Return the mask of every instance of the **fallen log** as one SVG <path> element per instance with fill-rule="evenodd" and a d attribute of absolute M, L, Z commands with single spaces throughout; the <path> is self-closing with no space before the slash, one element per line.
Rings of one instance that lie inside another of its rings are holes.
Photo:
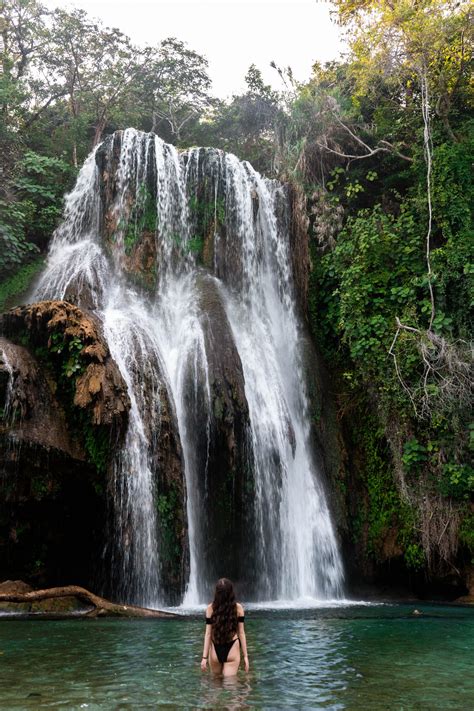
<path fill-rule="evenodd" d="M 94 608 L 83 615 L 88 617 L 107 616 L 153 618 L 166 618 L 179 617 L 176 614 L 160 610 L 155 610 L 136 606 L 114 603 L 94 594 L 88 590 L 79 586 L 70 585 L 72 586 L 57 587 L 26 592 L 0 592 L 0 603 L 4 602 L 9 603 L 32 603 L 50 599 L 69 597 L 74 597 L 92 606 Z"/>

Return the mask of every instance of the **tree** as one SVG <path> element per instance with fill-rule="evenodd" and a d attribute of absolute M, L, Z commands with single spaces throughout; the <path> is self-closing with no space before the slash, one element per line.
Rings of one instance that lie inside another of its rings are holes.
<path fill-rule="evenodd" d="M 187 47 L 185 43 L 173 38 L 167 38 L 157 47 L 147 47 L 144 52 L 145 60 L 135 86 L 134 95 L 139 107 L 142 122 L 150 131 L 157 132 L 166 140 L 176 143 L 182 142 L 190 123 L 197 121 L 213 103 L 209 93 L 211 82 L 208 73 L 208 63 L 205 58 Z"/>
<path fill-rule="evenodd" d="M 86 118 L 92 129 L 92 146 L 98 145 L 108 122 L 119 108 L 127 104 L 132 85 L 142 69 L 145 60 L 144 53 L 132 45 L 128 37 L 116 29 L 105 28 L 100 22 L 91 21 L 83 10 L 74 10 L 70 12 L 55 10 L 52 16 L 52 21 L 48 34 L 48 52 L 37 65 L 37 70 L 41 75 L 53 77 L 54 84 L 57 88 L 56 95 L 66 96 L 72 130 Z M 73 152 L 73 163 L 77 166 L 77 147 L 74 141 Z"/>
<path fill-rule="evenodd" d="M 353 69 L 358 91 L 362 94 L 377 76 L 398 84 L 404 94 L 405 99 L 409 105 L 414 95 L 420 94 L 422 81 L 426 82 L 433 107 L 442 121 L 447 134 L 453 141 L 457 139 L 451 125 L 451 115 L 454 111 L 456 102 L 467 96 L 469 77 L 469 50 L 472 38 L 472 4 L 466 0 L 385 0 L 378 2 L 371 0 L 334 0 L 340 22 L 348 28 L 349 41 L 355 60 Z"/>
<path fill-rule="evenodd" d="M 250 161 L 254 167 L 262 172 L 270 174 L 274 172 L 275 132 L 276 125 L 281 115 L 280 98 L 279 94 L 272 90 L 270 86 L 265 84 L 260 71 L 255 65 L 251 65 L 245 77 L 247 91 L 243 95 L 234 96 L 229 104 L 223 103 L 217 106 L 212 116 L 212 123 L 211 127 L 203 126 L 204 130 L 208 130 L 213 145 L 234 153 L 240 158 Z"/>
<path fill-rule="evenodd" d="M 0 145 L 2 157 L 3 190 L 7 189 L 8 177 L 17 156 L 20 144 L 19 131 L 22 127 L 25 114 L 29 108 L 29 89 L 27 79 L 28 71 L 32 62 L 44 45 L 45 13 L 44 8 L 34 0 L 9 0 L 1 6 L 0 26 L 1 40 L 0 103 Z"/>

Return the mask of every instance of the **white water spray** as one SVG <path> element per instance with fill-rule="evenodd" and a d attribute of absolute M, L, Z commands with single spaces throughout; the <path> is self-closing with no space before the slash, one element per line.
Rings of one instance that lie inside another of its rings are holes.
<path fill-rule="evenodd" d="M 197 279 L 204 272 L 194 251 L 195 206 L 200 204 L 203 182 L 213 202 L 212 262 L 209 267 L 214 276 L 243 372 L 249 421 L 246 437 L 255 487 L 253 544 L 258 573 L 253 594 L 258 599 L 336 598 L 342 594 L 343 571 L 331 519 L 311 450 L 309 417 L 302 360 L 302 335 L 293 292 L 288 227 L 279 215 L 289 213 L 288 201 L 282 185 L 262 178 L 247 164 L 213 149 L 194 149 L 182 155 L 156 137 L 129 129 L 122 134 L 112 205 L 104 204 L 97 153 L 88 157 L 72 193 L 67 198 L 64 224 L 55 233 L 46 270 L 37 289 L 37 298 L 66 298 L 94 311 L 101 320 L 109 347 L 127 385 L 131 401 L 128 432 L 113 464 L 114 533 L 112 563 L 116 597 L 145 604 L 157 604 L 164 599 L 166 583 L 160 576 L 161 553 L 157 545 L 157 529 L 162 523 L 155 505 L 153 463 L 161 443 L 156 437 L 164 391 L 175 414 L 182 450 L 186 481 L 190 568 L 185 603 L 194 604 L 205 601 L 213 581 L 208 580 L 202 505 L 207 478 L 207 459 L 197 460 L 191 423 L 201 417 L 209 451 L 212 434 L 211 379 L 205 333 L 206 315 L 199 305 Z M 156 287 L 152 296 L 132 288 L 128 272 L 127 231 L 133 204 L 148 200 L 151 175 L 156 209 L 155 254 Z M 104 209 L 115 227 L 108 243 L 102 236 Z M 111 156 L 112 142 L 98 148 Z M 246 551 L 234 551 L 245 558 Z"/>

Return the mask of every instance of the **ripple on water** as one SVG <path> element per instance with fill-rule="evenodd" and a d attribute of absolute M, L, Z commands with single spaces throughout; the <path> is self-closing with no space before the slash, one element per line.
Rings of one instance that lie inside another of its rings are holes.
<path fill-rule="evenodd" d="M 353 711 L 389 709 L 465 709 L 474 707 L 473 651 L 474 609 L 418 606 L 424 614 L 414 618 L 408 606 L 361 607 L 302 610 L 247 610 L 247 632 L 251 665 L 250 675 L 241 672 L 236 679 L 217 679 L 199 670 L 204 624 L 192 616 L 174 620 L 101 620 L 35 621 L 2 620 L 0 624 L 0 709 L 78 708 L 97 709 L 144 709 L 162 706 L 185 708 L 274 708 L 349 709 Z"/>

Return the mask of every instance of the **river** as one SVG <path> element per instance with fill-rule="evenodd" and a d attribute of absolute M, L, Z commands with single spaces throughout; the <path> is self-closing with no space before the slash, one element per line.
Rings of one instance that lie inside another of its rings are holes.
<path fill-rule="evenodd" d="M 207 708 L 309 709 L 396 710 L 470 709 L 474 707 L 474 608 L 419 604 L 347 605 L 337 604 L 310 609 L 266 609 L 249 606 L 246 610 L 246 627 L 251 669 L 248 675 L 241 671 L 236 679 L 219 679 L 199 671 L 204 625 L 196 611 L 177 620 L 40 620 L 0 619 L 0 709 L 36 709 L 45 708 L 90 709 Z M 417 617 L 412 614 L 415 607 L 423 613 Z"/>

